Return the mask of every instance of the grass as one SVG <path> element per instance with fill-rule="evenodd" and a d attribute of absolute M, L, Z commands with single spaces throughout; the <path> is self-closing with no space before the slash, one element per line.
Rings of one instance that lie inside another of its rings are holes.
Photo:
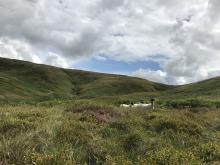
<path fill-rule="evenodd" d="M 164 92 L 161 94 L 163 98 L 167 98 L 169 96 L 170 99 L 174 99 L 178 98 L 182 99 L 193 98 L 199 99 L 214 100 L 219 100 L 220 98 L 220 77 L 216 77 L 211 79 L 199 82 L 196 83 L 179 86 L 168 91 Z"/>
<path fill-rule="evenodd" d="M 74 70 L 63 69 L 44 65 L 40 65 L 27 62 L 0 58 L 0 164 L 19 164 L 17 165 L 30 164 L 44 165 L 53 164 L 82 164 L 97 165 L 105 164 L 109 165 L 118 164 L 126 165 L 141 164 L 157 164 L 161 165 L 172 164 L 181 164 L 185 165 L 198 164 L 220 164 L 220 93 L 219 78 L 212 79 L 193 84 L 181 86 L 170 86 L 151 82 L 146 80 L 124 76 L 97 73 Z M 118 108 L 120 104 L 124 103 L 128 104 L 141 101 L 148 103 L 152 96 L 156 98 L 156 111 L 148 111 L 141 109 L 124 109 Z"/>
<path fill-rule="evenodd" d="M 220 112 L 218 109 L 214 110 L 201 111 L 193 112 L 187 109 L 181 110 L 157 109 L 156 111 L 132 110 L 121 109 L 117 107 L 86 100 L 88 101 L 74 101 L 68 104 L 52 106 L 33 106 L 29 105 L 15 106 L 4 106 L 0 108 L 0 164 L 73 164 L 185 164 L 220 164 Z"/>

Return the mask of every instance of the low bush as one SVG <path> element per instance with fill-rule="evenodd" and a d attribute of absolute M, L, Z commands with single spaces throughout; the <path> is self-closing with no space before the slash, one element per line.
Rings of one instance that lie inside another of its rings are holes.
<path fill-rule="evenodd" d="M 129 132 L 130 128 L 131 128 L 129 124 L 127 122 L 123 121 L 114 121 L 112 122 L 111 122 L 109 126 L 112 128 L 113 128 L 119 131 L 125 132 Z"/>
<path fill-rule="evenodd" d="M 191 151 L 177 150 L 174 148 L 170 147 L 168 148 L 161 148 L 160 150 L 153 152 L 151 152 L 147 153 L 145 162 L 151 164 L 168 165 L 166 164 L 179 165 L 185 165 L 198 164 L 202 164 L 202 161 L 197 158 Z"/>
<path fill-rule="evenodd" d="M 186 133 L 190 135 L 199 136 L 202 134 L 202 126 L 192 121 L 187 121 L 187 122 L 184 120 L 172 118 L 158 118 L 153 121 L 151 126 L 156 130 L 154 131 L 160 132 L 165 131 L 170 129 L 174 131 L 175 132 L 182 132 Z"/>
<path fill-rule="evenodd" d="M 3 134 L 7 135 L 8 136 L 13 136 L 13 137 L 18 134 L 21 133 L 23 133 L 29 130 L 37 128 L 35 127 L 37 126 L 33 123 L 25 120 L 11 119 L 7 119 L 9 120 L 4 120 L 0 122 L 0 133 Z"/>
<path fill-rule="evenodd" d="M 201 108 L 205 107 L 210 108 L 214 108 L 218 107 L 218 102 L 215 102 L 207 100 L 191 99 L 188 99 L 184 100 L 173 100 L 163 101 L 159 101 L 158 103 L 160 107 L 171 108 L 176 109 L 193 108 Z"/>
<path fill-rule="evenodd" d="M 209 143 L 201 144 L 200 144 L 198 148 L 195 149 L 197 154 L 203 162 L 207 163 L 212 162 L 220 162 L 220 146 L 219 142 L 207 142 Z"/>
<path fill-rule="evenodd" d="M 154 111 L 135 110 L 127 110 L 92 102 L 81 101 L 70 105 L 52 107 L 26 106 L 10 106 L 0 107 L 0 164 L 25 164 L 38 164 L 42 165 L 53 164 L 91 164 L 98 165 L 105 164 L 109 165 L 114 164 L 174 164 L 186 165 L 197 164 L 220 164 L 219 128 L 220 110 L 208 110 L 204 113 L 192 111 L 193 108 L 183 110 L 175 109 L 158 109 Z"/>
<path fill-rule="evenodd" d="M 88 127 L 89 126 L 84 124 L 68 121 L 66 121 L 62 123 L 62 125 L 57 128 L 56 128 L 54 140 L 58 142 L 56 143 L 68 143 L 73 145 L 83 145 L 88 144 L 89 141 L 93 139 L 92 138 L 93 136 Z"/>
<path fill-rule="evenodd" d="M 138 134 L 129 134 L 128 136 L 124 138 L 122 144 L 123 142 L 123 148 L 124 148 L 126 152 L 141 153 L 138 151 L 140 151 L 143 145 L 143 141 L 140 135 Z"/>

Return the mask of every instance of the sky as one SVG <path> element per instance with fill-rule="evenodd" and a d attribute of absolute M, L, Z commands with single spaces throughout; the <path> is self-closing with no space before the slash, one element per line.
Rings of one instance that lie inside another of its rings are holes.
<path fill-rule="evenodd" d="M 95 71 L 99 72 L 121 74 L 138 77 L 161 83 L 172 84 L 185 84 L 195 82 L 214 77 L 220 76 L 220 0 L 153 0 L 149 1 L 143 0 L 52 0 L 0 0 L 0 57 L 24 60 L 39 63 L 47 64 L 60 67 Z"/>

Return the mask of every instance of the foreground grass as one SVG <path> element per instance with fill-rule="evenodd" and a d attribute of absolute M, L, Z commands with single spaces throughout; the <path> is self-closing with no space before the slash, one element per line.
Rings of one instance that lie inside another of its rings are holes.
<path fill-rule="evenodd" d="M 52 107 L 22 106 L 5 106 L 0 108 L 0 164 L 62 164 L 144 164 L 220 164 L 220 110 L 214 110 L 200 109 L 192 110 L 162 110 L 152 111 L 119 109 L 114 107 L 86 102 L 84 103 L 81 102 L 70 105 L 65 105 Z"/>

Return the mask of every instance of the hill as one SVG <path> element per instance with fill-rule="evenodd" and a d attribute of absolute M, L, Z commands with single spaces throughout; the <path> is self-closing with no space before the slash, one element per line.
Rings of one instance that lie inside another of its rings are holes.
<path fill-rule="evenodd" d="M 0 164 L 88 164 L 219 164 L 220 160 L 220 145 L 219 141 L 220 137 L 220 103 L 219 99 L 220 93 L 220 78 L 216 78 L 192 84 L 181 86 L 170 86 L 152 82 L 142 79 L 118 75 L 105 74 L 75 70 L 65 69 L 45 65 L 35 64 L 29 62 L 0 58 L 0 103 L 3 102 L 0 107 Z M 157 96 L 156 110 L 148 110 L 139 108 L 128 109 L 117 107 L 122 103 L 144 100 L 152 96 Z M 27 104 L 20 105 L 24 100 L 27 103 L 34 103 L 34 105 Z M 202 100 L 205 98 L 211 98 L 211 100 Z M 18 105 L 13 101 L 19 101 Z M 11 105 L 3 103 L 10 103 Z"/>
<path fill-rule="evenodd" d="M 175 99 L 179 98 L 181 99 L 190 98 L 207 99 L 212 100 L 216 100 L 220 99 L 220 77 L 215 77 L 217 78 L 214 78 L 199 82 L 185 85 L 179 86 L 176 87 L 165 92 L 162 93 L 163 97 L 165 97 L 169 96 L 169 100 L 171 98 L 175 98 Z"/>
<path fill-rule="evenodd" d="M 56 98 L 92 98 L 102 96 L 108 96 L 123 95 L 135 93 L 140 92 L 154 92 L 163 91 L 171 88 L 170 86 L 152 82 L 138 78 L 131 77 L 118 75 L 107 74 L 97 73 L 85 71 L 65 69 L 55 67 L 46 65 L 36 64 L 24 61 L 0 58 L 0 100 L 44 100 Z"/>
<path fill-rule="evenodd" d="M 153 82 L 143 79 L 120 75 L 107 74 L 85 71 L 69 69 L 66 69 L 23 61 L 3 58 L 0 58 L 0 101 L 6 102 L 17 101 L 43 101 L 55 99 L 84 99 L 99 98 L 103 101 L 110 100 L 131 100 L 129 99 L 138 100 L 143 99 L 151 96 L 155 96 L 160 99 L 164 100 L 177 99 L 185 99 L 194 98 L 199 99 L 218 100 L 220 97 L 220 77 L 214 78 L 196 83 L 179 86 L 171 86 Z"/>

